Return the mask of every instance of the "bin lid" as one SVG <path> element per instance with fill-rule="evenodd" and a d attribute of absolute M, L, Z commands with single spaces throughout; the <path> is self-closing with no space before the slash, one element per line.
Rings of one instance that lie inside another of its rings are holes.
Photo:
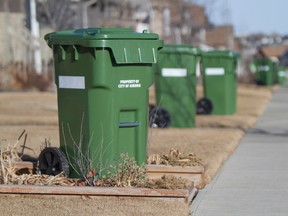
<path fill-rule="evenodd" d="M 142 33 L 135 32 L 129 28 L 87 28 L 85 29 L 73 29 L 55 32 L 49 33 L 44 37 L 48 44 L 49 45 L 57 44 L 64 45 L 80 45 L 88 47 L 94 47 L 98 45 L 100 41 L 107 40 L 116 40 L 114 39 L 123 40 L 129 39 L 146 40 L 158 40 L 158 34 L 144 32 Z"/>
<path fill-rule="evenodd" d="M 240 57 L 240 54 L 238 52 L 229 50 L 213 50 L 211 51 L 204 52 L 203 51 L 202 56 L 211 56 L 216 57 L 214 56 L 223 57 L 238 58 Z"/>
<path fill-rule="evenodd" d="M 62 46 L 69 45 L 86 47 L 101 48 L 110 48 L 112 52 L 117 63 L 156 63 L 157 55 L 157 50 L 163 46 L 163 41 L 157 39 L 159 38 L 157 34 L 145 32 L 141 33 L 134 32 L 131 28 L 87 28 L 85 29 L 76 29 L 54 32 L 47 34 L 44 38 L 49 46 L 58 45 Z"/>
<path fill-rule="evenodd" d="M 163 48 L 161 49 L 160 53 L 179 53 L 195 55 L 199 55 L 201 53 L 199 48 L 194 47 L 190 45 L 182 44 L 165 44 Z"/>

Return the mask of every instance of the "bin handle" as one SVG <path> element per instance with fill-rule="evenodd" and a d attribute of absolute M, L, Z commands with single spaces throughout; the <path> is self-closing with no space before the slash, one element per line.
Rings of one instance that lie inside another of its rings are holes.
<path fill-rule="evenodd" d="M 140 122 L 120 122 L 119 125 L 120 128 L 135 127 L 136 127 L 140 126 Z"/>
<path fill-rule="evenodd" d="M 71 46 L 73 47 L 74 53 L 74 59 L 75 61 L 79 60 L 79 54 L 76 46 L 75 45 Z"/>
<path fill-rule="evenodd" d="M 66 60 L 66 52 L 63 46 L 60 45 L 60 52 L 61 60 Z"/>

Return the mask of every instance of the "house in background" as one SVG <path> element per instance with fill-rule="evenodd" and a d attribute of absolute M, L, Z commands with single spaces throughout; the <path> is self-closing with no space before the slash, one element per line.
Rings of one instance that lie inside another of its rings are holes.
<path fill-rule="evenodd" d="M 245 65 L 249 62 L 251 58 L 256 52 L 258 47 L 263 47 L 264 52 L 277 57 L 287 49 L 284 45 L 284 37 L 275 36 L 255 35 L 247 37 L 239 37 L 235 38 L 233 26 L 230 25 L 218 26 L 213 25 L 206 15 L 205 7 L 193 3 L 193 1 L 169 0 L 62 0 L 0 0 L 0 21 L 1 27 L 0 34 L 0 38 L 2 42 L 0 49 L 1 56 L 0 63 L 1 67 L 0 82 L 4 83 L 6 78 L 2 74 L 7 64 L 12 64 L 29 65 L 29 67 L 34 64 L 35 58 L 32 57 L 36 47 L 31 41 L 36 40 L 40 43 L 43 69 L 48 68 L 52 57 L 51 51 L 43 39 L 44 35 L 50 32 L 64 29 L 94 27 L 108 27 L 131 28 L 136 31 L 141 32 L 146 29 L 159 35 L 160 39 L 164 40 L 166 44 L 172 43 L 179 44 L 189 44 L 199 47 L 203 50 L 216 49 L 225 49 L 241 51 L 241 58 Z M 27 20 L 29 16 L 29 10 L 27 10 L 27 2 L 35 1 L 37 4 L 37 20 L 40 25 L 40 37 L 36 39 L 31 32 Z M 243 66 L 243 71 L 248 69 Z"/>
<path fill-rule="evenodd" d="M 275 45 L 265 46 L 261 47 L 262 52 L 268 57 L 271 58 L 277 58 L 279 60 L 284 53 L 288 50 L 288 45 L 284 45 L 280 44 L 282 45 L 277 44 L 279 45 Z"/>
<path fill-rule="evenodd" d="M 234 45 L 234 35 L 233 26 L 231 25 L 225 25 L 223 26 L 217 26 L 206 30 L 206 35 L 205 39 L 206 44 L 213 47 L 217 49 L 225 49 L 234 50 L 235 46 Z"/>
<path fill-rule="evenodd" d="M 181 31 L 182 25 L 182 16 L 183 2 L 181 1 L 166 0 L 162 0 L 160 1 L 151 1 L 152 7 L 152 13 L 153 13 L 151 21 L 151 31 L 155 32 L 155 33 L 159 34 L 160 38 L 164 40 L 166 44 L 167 43 L 182 43 Z"/>
<path fill-rule="evenodd" d="M 255 52 L 254 58 L 269 58 L 276 62 L 279 62 L 280 65 L 287 67 L 288 65 L 288 45 L 283 44 L 279 45 L 280 44 L 276 45 L 265 46 L 258 48 L 256 54 Z"/>
<path fill-rule="evenodd" d="M 48 64 L 51 60 L 51 52 L 49 48 L 46 44 L 43 38 L 38 35 L 33 34 L 32 24 L 30 18 L 32 13 L 30 9 L 31 3 L 36 3 L 35 0 L 0 0 L 0 40 L 2 43 L 0 47 L 0 52 L 1 56 L 0 63 L 0 89 L 8 89 L 12 86 L 14 86 L 13 88 L 21 82 L 21 85 L 28 82 L 36 76 L 40 74 L 50 76 L 49 72 L 51 69 Z M 34 19 L 36 26 L 35 30 L 39 32 L 39 27 L 36 18 L 36 10 L 34 10 Z M 42 54 L 47 52 L 48 56 Z"/>
<path fill-rule="evenodd" d="M 25 53 L 23 49 L 29 41 L 25 41 L 25 37 L 23 34 L 26 18 L 25 4 L 25 0 L 0 0 L 0 27 L 1 25 L 0 38 L 1 43 L 0 50 L 1 57 L 0 64 L 4 65 L 10 62 L 17 61 L 21 61 L 26 57 L 27 53 Z"/>
<path fill-rule="evenodd" d="M 191 44 L 198 46 L 201 44 L 206 44 L 212 47 L 219 48 L 234 49 L 234 41 L 233 26 L 226 26 L 214 27 L 207 18 L 204 7 L 183 1 L 167 0 L 136 0 L 132 1 L 127 0 L 123 1 L 110 0 L 102 1 L 97 0 L 87 8 L 87 26 L 110 27 L 128 27 L 138 31 L 140 31 L 146 28 L 151 32 L 157 33 L 166 43 L 174 43 L 178 44 L 182 43 Z"/>
<path fill-rule="evenodd" d="M 35 51 L 40 47 L 41 51 L 40 63 L 43 71 L 48 71 L 51 62 L 52 55 L 51 51 L 43 39 L 45 34 L 51 32 L 65 29 L 89 27 L 121 27 L 130 28 L 140 32 L 147 28 L 151 32 L 157 33 L 166 43 L 187 44 L 192 44 L 193 46 L 212 47 L 222 46 L 226 43 L 219 43 L 217 36 L 213 36 L 213 26 L 209 21 L 205 13 L 205 8 L 186 1 L 164 0 L 62 0 L 0 0 L 0 25 L 1 23 L 0 37 L 1 41 L 5 41 L 0 48 L 1 58 L 0 63 L 3 69 L 3 74 L 7 70 L 8 64 L 17 64 L 18 71 L 24 71 L 23 73 L 27 78 L 27 67 L 37 72 L 36 59 Z M 31 2 L 35 2 L 37 11 L 36 17 L 40 27 L 40 37 L 35 36 L 31 27 L 28 22 L 31 11 L 28 6 Z M 224 32 L 220 38 L 230 38 L 232 32 L 230 28 L 226 37 Z M 6 82 L 6 76 L 1 76 L 4 84 Z"/>
<path fill-rule="evenodd" d="M 1 40 L 0 53 L 1 57 L 0 62 L 0 89 L 8 89 L 12 84 L 13 76 L 12 69 L 22 70 L 23 61 L 24 62 L 28 61 L 29 57 L 27 50 L 27 46 L 29 46 L 29 40 L 27 40 L 26 35 L 30 33 L 24 28 L 25 24 L 26 17 L 25 4 L 25 0 L 0 0 L 0 42 Z"/>
<path fill-rule="evenodd" d="M 165 0 L 125 0 L 121 1 L 113 0 L 107 0 L 105 1 L 97 1 L 89 6 L 87 10 L 87 15 L 88 19 L 87 26 L 108 27 L 125 27 L 131 28 L 137 31 L 141 31 L 145 29 L 158 34 L 160 38 L 165 40 L 166 43 L 182 43 L 183 11 L 183 1 Z"/>
<path fill-rule="evenodd" d="M 115 0 L 63 0 L 59 1 L 55 0 L 35 0 L 37 3 L 37 18 L 40 24 L 41 40 L 43 45 L 43 37 L 46 33 L 63 29 L 72 28 L 95 27 L 127 27 L 139 31 L 147 29 L 151 32 L 155 32 L 167 43 L 179 43 L 192 44 L 196 46 L 203 44 L 214 48 L 235 49 L 233 26 L 213 26 L 208 19 L 205 13 L 205 7 L 184 1 L 166 0 L 125 0 L 121 1 Z M 19 44 L 27 44 L 29 34 L 26 23 L 27 13 L 26 7 L 28 0 L 0 0 L 0 22 L 2 26 L 0 35 L 3 42 L 8 39 L 17 40 L 9 45 L 9 46 Z M 17 39 L 24 31 L 26 36 L 23 43 L 23 38 Z M 9 47 L 1 46 L 2 53 Z M 13 53 L 14 57 L 23 55 Z M 12 39 L 8 34 L 14 34 Z"/>

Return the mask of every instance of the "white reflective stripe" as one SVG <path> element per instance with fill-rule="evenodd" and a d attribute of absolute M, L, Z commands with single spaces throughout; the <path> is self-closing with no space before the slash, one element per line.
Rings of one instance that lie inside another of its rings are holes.
<path fill-rule="evenodd" d="M 206 68 L 205 70 L 205 74 L 208 75 L 224 75 L 225 73 L 225 72 L 224 68 Z"/>
<path fill-rule="evenodd" d="M 278 76 L 283 77 L 287 76 L 286 75 L 284 71 L 279 71 L 278 74 Z"/>
<path fill-rule="evenodd" d="M 187 69 L 185 68 L 163 68 L 161 72 L 162 76 L 165 77 L 186 77 L 187 75 Z"/>
<path fill-rule="evenodd" d="M 262 65 L 258 67 L 258 70 L 261 71 L 269 71 L 270 69 L 271 68 L 267 65 Z"/>
<path fill-rule="evenodd" d="M 83 76 L 59 76 L 59 88 L 68 89 L 85 89 L 85 77 Z"/>

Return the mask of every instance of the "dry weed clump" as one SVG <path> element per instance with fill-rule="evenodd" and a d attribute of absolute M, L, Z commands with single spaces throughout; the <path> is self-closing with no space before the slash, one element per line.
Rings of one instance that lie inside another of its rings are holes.
<path fill-rule="evenodd" d="M 17 175 L 15 174 L 9 183 L 9 184 L 20 185 L 31 185 L 50 186 L 77 186 L 78 184 L 78 182 L 76 180 L 65 177 L 63 173 L 61 173 L 55 176 L 39 174 L 27 174 Z"/>
<path fill-rule="evenodd" d="M 140 166 L 137 165 L 135 160 L 126 154 L 120 154 L 120 160 L 119 164 L 113 167 L 113 173 L 109 177 L 104 180 L 104 184 L 107 185 L 117 187 L 137 187 L 155 189 L 181 189 L 190 187 L 191 182 L 185 179 L 173 176 L 168 176 L 164 175 L 159 179 L 148 179 L 146 173 L 146 169 L 144 165 Z"/>
<path fill-rule="evenodd" d="M 113 169 L 110 171 L 108 171 L 107 177 L 104 177 L 106 183 L 108 183 L 112 186 L 121 187 L 137 187 L 137 186 L 142 184 L 147 178 L 146 173 L 146 169 L 144 165 L 140 166 L 137 165 L 135 160 L 126 153 L 120 155 L 120 159 L 118 164 L 114 166 L 110 167 Z"/>
<path fill-rule="evenodd" d="M 0 184 L 26 185 L 45 185 L 54 186 L 58 185 L 67 186 L 72 186 L 76 184 L 74 180 L 66 178 L 65 178 L 63 174 L 60 174 L 56 176 L 41 175 L 27 174 L 21 174 L 20 170 L 17 167 L 17 162 L 18 164 L 21 160 L 21 156 L 20 158 L 18 153 L 16 149 L 19 143 L 19 138 L 18 140 L 14 146 L 9 145 L 4 149 L 1 148 L 0 153 L 0 163 L 1 167 L 0 174 Z"/>
<path fill-rule="evenodd" d="M 165 175 L 158 179 L 147 179 L 141 184 L 136 186 L 140 187 L 154 189 L 173 189 L 171 190 L 179 189 L 183 189 L 188 188 L 191 186 L 191 182 L 190 182 L 186 179 L 169 175 Z"/>
<path fill-rule="evenodd" d="M 146 172 L 146 168 L 144 165 L 140 166 L 137 165 L 135 160 L 127 154 L 121 154 L 119 162 L 116 166 L 111 166 L 111 171 L 106 174 L 108 176 L 95 180 L 93 186 L 103 187 L 142 187 L 154 189 L 172 189 L 189 188 L 189 182 L 184 179 L 171 176 L 164 176 L 160 179 L 148 179 Z M 0 180 L 0 184 L 27 185 L 56 186 L 92 186 L 87 180 L 88 179 L 81 180 L 68 178 L 62 173 L 55 176 L 40 174 L 19 174 L 16 164 L 21 161 L 16 150 L 17 142 L 13 147 L 8 146 L 5 150 L 1 150 L 1 156 L 0 161 L 1 165 Z M 87 174 L 87 178 L 95 175 L 96 169 Z"/>
<path fill-rule="evenodd" d="M 54 186 L 58 185 L 65 186 L 73 186 L 77 184 L 77 181 L 72 179 L 67 178 L 61 173 L 58 175 L 54 176 L 35 174 L 22 174 L 17 165 L 17 163 L 21 162 L 22 160 L 17 151 L 17 146 L 19 145 L 21 137 L 25 134 L 25 129 L 16 142 L 13 146 L 8 145 L 3 149 L 1 144 L 0 155 L 0 184 L 27 185 L 43 185 Z M 23 149 L 25 146 L 25 141 L 24 144 Z M 22 153 L 23 156 L 23 150 Z"/>
<path fill-rule="evenodd" d="M 7 146 L 6 149 L 2 149 L 2 147 L 1 146 L 0 153 L 0 162 L 1 166 L 0 175 L 0 183 L 3 184 L 9 184 L 13 183 L 16 176 L 17 168 L 16 170 L 15 164 L 21 160 L 16 151 L 16 147 L 18 143 L 17 143 L 13 146 Z"/>
<path fill-rule="evenodd" d="M 195 155 L 195 153 L 180 153 L 178 149 L 171 148 L 169 151 L 169 154 L 165 154 L 163 152 L 161 155 L 157 154 L 153 154 L 149 156 L 148 155 L 147 163 L 150 164 L 154 164 L 158 165 L 162 164 L 163 165 L 182 166 L 204 166 L 204 161 L 200 158 Z"/>
<path fill-rule="evenodd" d="M 16 62 L 18 63 L 11 64 L 7 66 L 7 69 L 8 73 L 12 74 L 13 85 L 10 87 L 13 89 L 22 89 L 24 90 L 31 89 L 35 88 L 40 91 L 45 91 L 49 90 L 49 89 L 53 83 L 53 71 L 50 69 L 44 73 L 44 70 L 42 74 L 38 74 L 35 70 L 31 65 L 27 65 L 22 62 Z M 27 73 L 23 73 L 23 71 L 25 72 Z"/>

